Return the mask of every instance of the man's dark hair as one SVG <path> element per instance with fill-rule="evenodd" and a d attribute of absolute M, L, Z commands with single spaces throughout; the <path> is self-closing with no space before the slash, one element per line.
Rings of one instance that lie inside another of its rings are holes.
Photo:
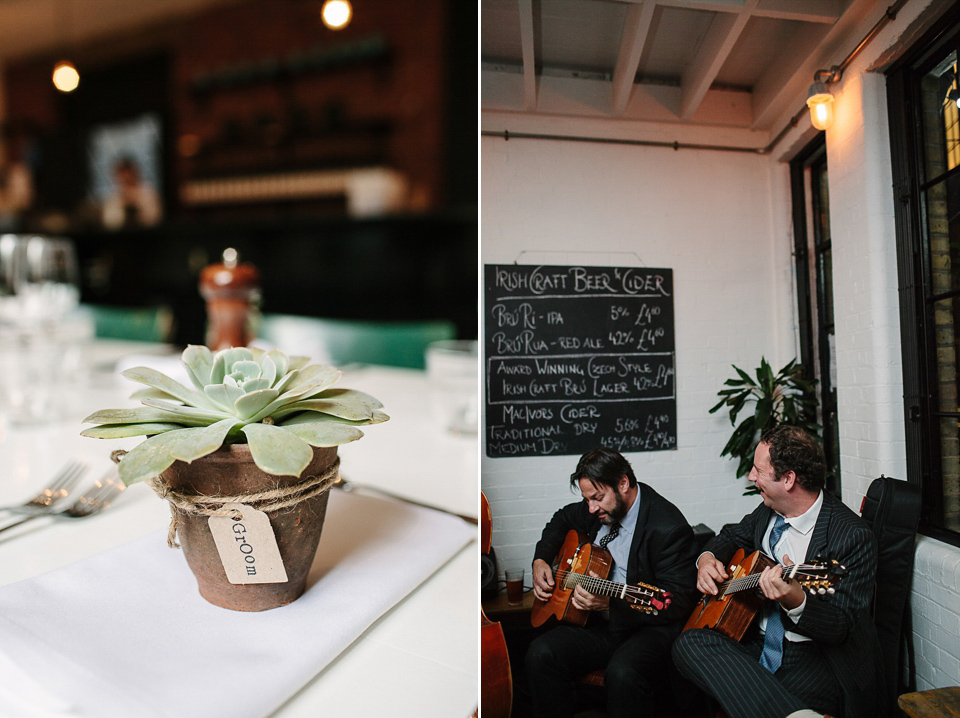
<path fill-rule="evenodd" d="M 777 481 L 787 472 L 792 470 L 797 475 L 797 481 L 802 488 L 810 492 L 817 492 L 823 489 L 825 482 L 825 461 L 823 449 L 819 441 L 799 427 L 782 424 L 762 435 L 760 441 L 770 446 L 770 457 Z"/>
<path fill-rule="evenodd" d="M 577 488 L 577 484 L 580 479 L 584 479 L 616 489 L 622 476 L 627 475 L 630 487 L 636 486 L 637 482 L 630 463 L 617 451 L 604 447 L 599 447 L 584 454 L 580 459 L 575 471 L 571 474 L 570 483 L 572 487 Z"/>

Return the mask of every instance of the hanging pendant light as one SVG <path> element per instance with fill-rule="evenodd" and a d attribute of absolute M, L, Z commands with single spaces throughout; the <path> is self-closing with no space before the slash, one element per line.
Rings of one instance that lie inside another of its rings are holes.
<path fill-rule="evenodd" d="M 52 76 L 53 83 L 57 90 L 66 93 L 72 92 L 78 87 L 80 78 L 77 70 L 73 63 L 68 60 L 62 60 L 55 65 Z"/>
<path fill-rule="evenodd" d="M 352 7 L 349 0 L 326 0 L 321 9 L 321 17 L 324 24 L 328 29 L 335 30 L 339 30 L 345 28 L 350 22 L 352 18 Z"/>

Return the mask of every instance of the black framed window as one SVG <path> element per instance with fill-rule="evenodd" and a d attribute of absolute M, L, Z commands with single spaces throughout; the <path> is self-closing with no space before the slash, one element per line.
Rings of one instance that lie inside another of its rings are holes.
<path fill-rule="evenodd" d="M 827 489 L 840 497 L 840 468 L 836 378 L 834 307 L 827 161 L 825 140 L 822 132 L 790 163 L 794 242 L 794 256 L 797 280 L 798 309 L 800 333 L 800 359 L 808 378 L 816 379 L 819 409 L 818 421 L 823 427 L 823 441 L 827 465 Z"/>
<path fill-rule="evenodd" d="M 957 58 L 960 47 L 960 6 L 956 6 L 887 73 L 887 81 L 897 237 L 908 479 L 921 485 L 923 493 L 921 532 L 960 546 L 960 402 L 957 395 L 960 378 L 960 120 Z"/>

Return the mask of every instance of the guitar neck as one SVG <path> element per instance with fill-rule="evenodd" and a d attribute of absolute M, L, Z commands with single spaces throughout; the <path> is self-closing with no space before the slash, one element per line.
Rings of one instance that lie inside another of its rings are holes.
<path fill-rule="evenodd" d="M 579 585 L 592 594 L 607 596 L 629 600 L 638 601 L 637 597 L 628 593 L 629 589 L 635 588 L 626 584 L 583 574 L 566 571 L 559 571 L 556 575 L 557 583 L 567 590 Z"/>
<path fill-rule="evenodd" d="M 728 580 L 718 585 L 718 595 L 730 595 L 742 591 L 758 587 L 761 574 L 758 570 L 758 572 Z M 803 565 L 783 565 L 782 570 L 782 576 L 790 577 L 798 571 L 802 572 L 804 568 L 810 568 Z"/>

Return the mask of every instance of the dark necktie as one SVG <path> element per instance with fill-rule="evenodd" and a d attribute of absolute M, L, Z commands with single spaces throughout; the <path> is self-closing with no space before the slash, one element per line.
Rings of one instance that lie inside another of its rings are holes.
<path fill-rule="evenodd" d="M 611 541 L 617 537 L 620 529 L 620 523 L 615 523 L 611 525 L 610 532 L 599 540 L 599 546 L 604 549 Z"/>
<path fill-rule="evenodd" d="M 767 608 L 767 618 L 763 650 L 759 663 L 773 674 L 778 670 L 782 661 L 784 630 L 780 614 L 780 605 L 773 601 Z M 776 559 L 775 547 L 788 525 L 783 516 L 778 515 L 770 535 L 769 542 L 771 551 Z"/>

